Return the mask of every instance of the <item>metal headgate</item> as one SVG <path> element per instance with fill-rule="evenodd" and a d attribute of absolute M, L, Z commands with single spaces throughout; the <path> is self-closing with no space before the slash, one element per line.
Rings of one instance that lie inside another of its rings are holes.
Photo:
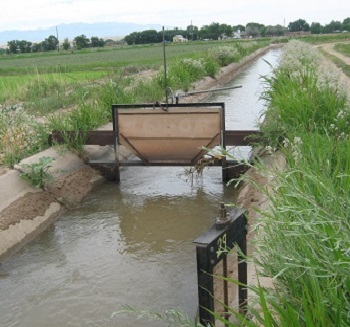
<path fill-rule="evenodd" d="M 243 286 L 247 284 L 247 264 L 242 257 L 246 255 L 247 251 L 246 239 L 247 233 L 247 220 L 244 210 L 236 208 L 226 215 L 226 208 L 222 202 L 220 216 L 210 230 L 195 240 L 197 261 L 198 294 L 199 306 L 199 318 L 201 323 L 206 326 L 209 322 L 213 326 L 215 326 L 215 316 L 210 312 L 215 312 L 215 299 L 218 294 L 214 294 L 214 269 L 221 261 L 223 264 L 223 276 L 227 278 L 227 256 L 230 250 L 237 246 L 241 249 L 238 255 L 238 293 L 239 311 L 244 314 L 246 312 L 247 298 L 247 289 Z M 223 284 L 223 302 L 225 307 L 229 307 L 228 288 L 228 283 L 224 279 Z"/>

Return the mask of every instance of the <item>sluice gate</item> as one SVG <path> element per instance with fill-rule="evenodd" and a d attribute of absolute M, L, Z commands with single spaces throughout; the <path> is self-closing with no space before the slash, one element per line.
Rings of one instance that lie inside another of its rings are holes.
<path fill-rule="evenodd" d="M 223 129 L 224 131 L 224 103 L 216 104 L 178 105 L 170 105 L 159 108 L 150 108 L 143 105 L 117 105 L 113 106 L 115 126 L 116 146 L 122 145 L 141 159 L 143 165 L 154 165 L 193 166 L 211 149 L 218 145 L 223 144 L 224 140 Z"/>
<path fill-rule="evenodd" d="M 109 179 L 120 180 L 119 170 L 120 166 L 196 166 L 200 160 L 208 159 L 208 152 L 218 146 L 225 150 L 227 146 L 245 146 L 250 144 L 247 137 L 259 132 L 255 130 L 225 130 L 225 103 L 213 103 L 167 104 L 138 104 L 112 105 L 113 130 L 100 130 L 86 132 L 72 131 L 53 131 L 50 137 L 50 142 L 56 142 L 60 143 L 71 136 L 72 140 L 80 132 L 87 145 L 113 145 L 115 154 L 114 159 L 89 160 L 89 164 L 107 174 Z M 245 169 L 243 165 L 222 155 L 210 156 L 210 165 L 222 166 L 222 180 L 226 181 L 240 174 Z M 120 155 L 122 149 L 126 149 L 134 155 L 125 157 Z"/>

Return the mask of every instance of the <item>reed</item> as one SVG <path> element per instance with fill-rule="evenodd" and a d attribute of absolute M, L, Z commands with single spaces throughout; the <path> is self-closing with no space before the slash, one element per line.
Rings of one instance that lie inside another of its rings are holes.
<path fill-rule="evenodd" d="M 273 78 L 264 78 L 267 88 L 263 96 L 270 102 L 266 114 L 267 120 L 260 128 L 265 134 L 266 145 L 281 151 L 287 159 L 288 167 L 285 171 L 279 173 L 275 172 L 275 186 L 273 192 L 264 191 L 272 203 L 270 210 L 264 213 L 259 225 L 265 227 L 257 235 L 256 244 L 259 255 L 254 261 L 261 270 L 263 275 L 273 278 L 275 289 L 264 289 L 260 286 L 256 290 L 261 311 L 250 309 L 257 322 L 266 326 L 350 326 L 350 258 L 349 254 L 350 242 L 348 237 L 350 230 L 350 201 L 348 196 L 350 189 L 350 112 L 349 99 L 340 78 L 334 78 L 337 72 L 328 71 L 325 75 L 322 56 L 314 55 L 314 49 L 298 42 L 287 46 Z M 263 166 L 257 165 L 262 174 L 270 174 Z M 268 312 L 273 319 L 266 319 Z M 285 58 L 293 58 L 292 63 Z"/>

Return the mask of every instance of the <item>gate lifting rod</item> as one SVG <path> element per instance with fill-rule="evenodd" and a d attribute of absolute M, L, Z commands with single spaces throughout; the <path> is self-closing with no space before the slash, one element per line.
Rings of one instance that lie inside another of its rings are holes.
<path fill-rule="evenodd" d="M 239 86 L 225 87 L 219 88 L 206 90 L 202 90 L 183 92 L 185 93 L 181 94 L 178 92 L 175 93 L 175 96 L 174 93 L 169 87 L 167 88 L 171 90 L 172 97 L 171 95 L 172 103 L 173 103 L 175 98 L 175 103 L 178 104 L 179 102 L 179 98 L 186 97 L 201 93 L 206 93 L 220 91 L 228 90 L 233 89 L 242 88 L 242 85 L 237 85 Z"/>

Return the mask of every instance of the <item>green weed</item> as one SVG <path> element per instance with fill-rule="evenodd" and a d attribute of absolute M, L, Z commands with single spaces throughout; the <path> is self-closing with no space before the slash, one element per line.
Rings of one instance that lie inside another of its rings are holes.
<path fill-rule="evenodd" d="M 21 173 L 21 178 L 26 180 L 35 187 L 44 189 L 47 183 L 53 181 L 53 175 L 48 171 L 51 167 L 50 163 L 54 160 L 54 158 L 48 157 L 41 157 L 38 163 L 26 164 L 21 164 L 21 168 L 25 171 Z"/>

